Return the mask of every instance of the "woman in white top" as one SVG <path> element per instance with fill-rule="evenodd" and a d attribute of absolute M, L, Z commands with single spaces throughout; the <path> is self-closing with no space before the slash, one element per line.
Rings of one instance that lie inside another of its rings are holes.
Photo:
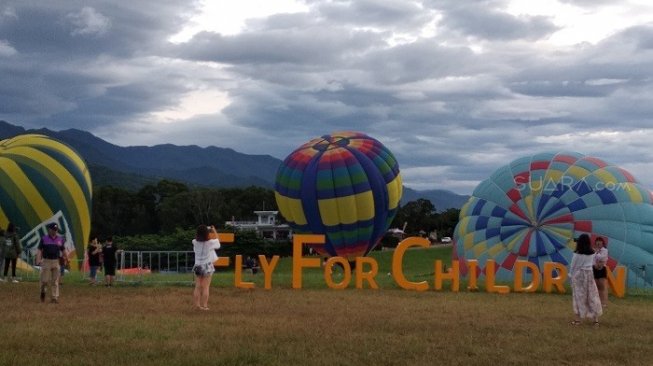
<path fill-rule="evenodd" d="M 575 317 L 571 324 L 574 325 L 580 325 L 583 318 L 593 319 L 595 327 L 599 325 L 599 318 L 602 313 L 602 307 L 597 288 L 593 276 L 594 251 L 591 246 L 591 241 L 589 235 L 583 233 L 576 241 L 577 246 L 573 256 L 569 271 L 571 280 L 573 300 L 572 303 Z"/>
<path fill-rule="evenodd" d="M 607 280 L 607 271 L 608 251 L 604 239 L 601 237 L 597 237 L 594 242 L 594 247 L 595 253 L 593 267 L 594 278 L 598 289 L 600 299 L 603 307 L 606 307 L 608 295 Z"/>
<path fill-rule="evenodd" d="M 217 233 L 213 227 L 204 225 L 200 225 L 197 229 L 196 234 L 196 238 L 192 240 L 193 248 L 195 256 L 195 263 L 193 268 L 195 275 L 195 288 L 193 293 L 194 303 L 197 308 L 201 310 L 209 310 L 208 306 L 209 290 L 213 272 L 215 272 L 215 268 L 213 264 L 218 257 L 215 251 L 220 248 L 220 243 L 218 239 L 209 239 L 210 233 Z"/>

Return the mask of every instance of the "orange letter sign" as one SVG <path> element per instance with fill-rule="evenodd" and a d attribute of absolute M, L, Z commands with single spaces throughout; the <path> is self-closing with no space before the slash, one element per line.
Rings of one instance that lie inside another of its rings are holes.
<path fill-rule="evenodd" d="M 612 272 L 608 267 L 607 272 L 607 277 L 609 286 L 613 294 L 618 297 L 622 299 L 625 295 L 626 287 L 626 268 L 622 266 L 615 267 L 616 275 L 615 277 Z"/>
<path fill-rule="evenodd" d="M 302 244 L 325 244 L 325 235 L 314 235 L 298 234 L 293 236 L 293 269 L 292 288 L 297 289 L 302 289 L 302 268 L 307 267 L 313 267 L 320 268 L 321 263 L 319 258 L 302 258 Z"/>
<path fill-rule="evenodd" d="M 418 282 L 412 282 L 407 280 L 403 272 L 402 265 L 404 252 L 410 247 L 417 246 L 427 248 L 431 245 L 429 239 L 418 237 L 410 237 L 401 241 L 396 248 L 392 260 L 392 272 L 395 282 L 401 287 L 405 289 L 424 291 L 429 287 L 426 281 Z"/>
<path fill-rule="evenodd" d="M 435 290 L 441 290 L 442 288 L 443 280 L 452 280 L 451 286 L 452 292 L 458 292 L 459 290 L 460 275 L 459 274 L 459 261 L 453 261 L 450 270 L 447 272 L 443 272 L 442 260 L 435 260 Z"/>
<path fill-rule="evenodd" d="M 363 281 L 366 280 L 369 284 L 370 288 L 374 289 L 378 289 L 379 287 L 375 280 L 375 278 L 378 272 L 378 265 L 377 261 L 373 258 L 369 257 L 356 257 L 356 266 L 355 270 L 356 276 L 356 289 L 363 289 Z M 371 268 L 369 272 L 363 272 L 363 264 L 369 264 Z"/>
<path fill-rule="evenodd" d="M 325 264 L 324 269 L 324 278 L 326 283 L 329 288 L 334 289 L 344 289 L 348 286 L 351 281 L 351 268 L 349 263 L 346 259 L 342 257 L 337 256 L 329 258 Z M 343 271 L 343 277 L 341 283 L 335 283 L 333 280 L 333 267 L 336 263 L 340 264 Z"/>
<path fill-rule="evenodd" d="M 264 274 L 264 288 L 268 290 L 272 288 L 272 274 L 278 263 L 280 257 L 277 255 L 273 255 L 271 262 L 268 263 L 267 258 L 263 255 L 259 255 L 259 262 L 262 270 Z"/>
<path fill-rule="evenodd" d="M 550 293 L 554 285 L 559 293 L 565 293 L 564 283 L 567 277 L 567 267 L 559 262 L 544 262 L 543 284 L 543 288 L 546 293 Z M 553 270 L 557 270 L 559 273 L 557 277 L 553 277 Z"/>
<path fill-rule="evenodd" d="M 233 243 L 234 241 L 234 234 L 232 233 L 218 233 L 217 235 L 219 240 L 221 244 L 226 243 Z M 230 261 L 230 257 L 220 257 L 214 262 L 214 266 L 219 267 L 225 267 L 229 266 Z"/>
<path fill-rule="evenodd" d="M 242 255 L 236 255 L 235 260 L 235 266 L 234 281 L 235 287 L 239 288 L 250 289 L 255 287 L 255 284 L 252 282 L 243 282 L 242 279 Z"/>
<path fill-rule="evenodd" d="M 486 262 L 485 277 L 486 291 L 495 293 L 506 294 L 510 292 L 510 287 L 502 285 L 501 286 L 495 285 L 495 260 L 487 260 Z"/>
<path fill-rule="evenodd" d="M 513 271 L 514 275 L 514 292 L 536 292 L 540 285 L 540 273 L 538 267 L 533 263 L 529 261 L 517 260 L 514 267 Z M 523 271 L 525 267 L 531 269 L 532 277 L 530 285 L 526 287 L 523 287 Z"/>
<path fill-rule="evenodd" d="M 471 291 L 476 291 L 478 290 L 477 281 L 478 265 L 478 261 L 476 260 L 469 260 L 465 263 L 467 263 L 468 271 L 468 284 L 467 289 Z"/>

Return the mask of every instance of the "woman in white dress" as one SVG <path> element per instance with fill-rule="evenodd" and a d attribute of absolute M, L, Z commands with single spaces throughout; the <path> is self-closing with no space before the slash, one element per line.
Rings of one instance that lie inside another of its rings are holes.
<path fill-rule="evenodd" d="M 586 234 L 582 234 L 576 241 L 577 246 L 573 256 L 569 271 L 571 280 L 572 287 L 574 319 L 571 323 L 573 325 L 580 325 L 582 319 L 593 319 L 595 327 L 599 325 L 599 318 L 602 314 L 602 307 L 597 287 L 593 276 L 594 250 L 592 249 L 590 237 Z"/>
<path fill-rule="evenodd" d="M 201 224 L 197 229 L 196 234 L 196 238 L 192 240 L 193 248 L 195 256 L 195 260 L 193 269 L 195 276 L 195 286 L 193 294 L 194 303 L 195 307 L 201 310 L 209 310 L 208 303 L 210 285 L 215 268 L 213 264 L 218 257 L 215 251 L 220 248 L 220 243 L 217 237 L 213 239 L 209 238 L 212 233 L 216 233 L 215 228 Z"/>

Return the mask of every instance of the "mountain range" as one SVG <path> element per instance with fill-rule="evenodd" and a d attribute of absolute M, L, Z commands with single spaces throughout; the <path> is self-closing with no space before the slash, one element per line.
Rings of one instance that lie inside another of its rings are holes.
<path fill-rule="evenodd" d="M 169 144 L 150 146 L 132 146 L 124 147 L 112 144 L 86 131 L 72 129 L 53 131 L 45 128 L 29 130 L 0 120 L 0 140 L 26 133 L 37 133 L 52 137 L 73 147 L 86 160 L 95 186 L 110 185 L 136 191 L 146 184 L 151 184 L 163 179 L 169 179 L 185 183 L 190 186 L 227 187 L 261 186 L 268 188 L 273 188 L 277 168 L 283 161 L 269 155 L 253 155 L 241 153 L 229 148 L 189 146 L 180 146 Z M 469 198 L 446 190 L 418 191 L 405 187 L 402 203 L 422 198 L 429 199 L 439 211 L 449 208 L 460 208 Z"/>

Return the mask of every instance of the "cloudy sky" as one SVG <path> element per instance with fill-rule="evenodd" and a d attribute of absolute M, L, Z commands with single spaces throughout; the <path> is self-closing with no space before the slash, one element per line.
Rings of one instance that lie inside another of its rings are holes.
<path fill-rule="evenodd" d="M 185 0 L 47 0 L 1 0 L 0 5 L 0 119 L 28 128 L 83 129 L 120 146 L 172 144 L 229 147 L 244 153 L 271 155 L 281 159 L 306 140 L 337 130 L 362 131 L 382 141 L 398 158 L 406 185 L 418 189 L 445 189 L 467 194 L 497 168 L 521 156 L 546 151 L 573 150 L 624 166 L 649 187 L 653 186 L 653 3 L 649 0 L 420 0 L 258 0 L 192 2 Z"/>

